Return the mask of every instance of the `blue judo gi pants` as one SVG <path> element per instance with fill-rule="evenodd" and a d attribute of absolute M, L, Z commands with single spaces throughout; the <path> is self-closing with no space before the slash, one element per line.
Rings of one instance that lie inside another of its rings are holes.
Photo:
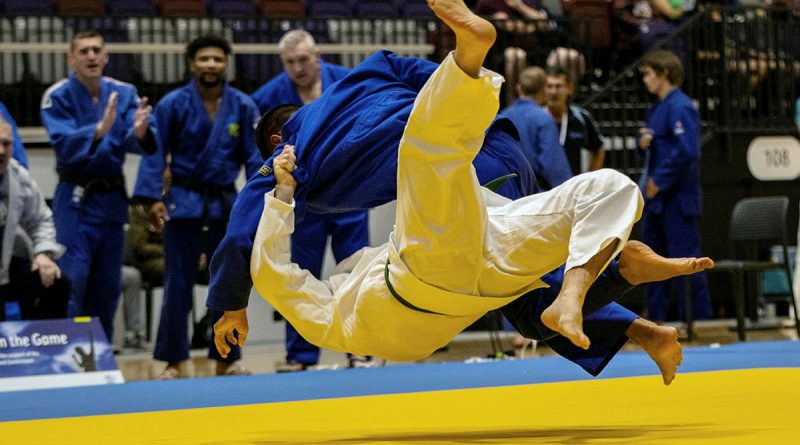
<path fill-rule="evenodd" d="M 173 218 L 166 222 L 163 235 L 164 245 L 165 267 L 164 295 L 154 353 L 154 359 L 174 363 L 189 359 L 189 348 L 188 321 L 193 303 L 193 290 L 197 277 L 200 254 L 205 252 L 209 255 L 214 252 L 225 233 L 228 220 L 218 219 L 208 219 L 208 232 L 203 232 L 204 221 L 198 218 Z M 209 358 L 230 363 L 241 359 L 241 349 L 236 347 L 224 360 L 212 345 L 209 349 Z M 223 315 L 218 311 L 211 311 L 211 326 Z"/>
<path fill-rule="evenodd" d="M 663 209 L 659 212 L 649 211 L 646 204 L 641 220 L 642 241 L 660 255 L 668 257 L 697 257 L 701 256 L 700 249 L 699 220 L 697 216 L 685 216 L 681 210 L 680 202 L 676 199 L 664 200 Z M 685 277 L 678 277 L 665 281 L 645 284 L 645 288 L 649 319 L 656 321 L 663 321 L 667 319 L 669 307 L 674 293 L 677 299 L 678 319 L 685 319 L 685 280 L 691 280 L 693 304 L 693 319 L 710 319 L 712 314 L 709 291 L 706 273 L 701 272 Z"/>

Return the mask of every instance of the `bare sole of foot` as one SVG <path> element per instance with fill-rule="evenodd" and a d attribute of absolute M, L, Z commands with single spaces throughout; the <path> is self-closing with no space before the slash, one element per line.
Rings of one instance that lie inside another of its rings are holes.
<path fill-rule="evenodd" d="M 494 26 L 489 22 L 473 13 L 462 0 L 428 0 L 428 5 L 439 18 L 454 31 L 457 40 L 456 61 L 467 74 L 476 76 L 485 58 L 486 54 L 496 39 L 496 31 Z"/>
<path fill-rule="evenodd" d="M 585 350 L 589 348 L 590 344 L 590 340 L 584 333 L 582 329 L 582 318 L 581 307 L 573 307 L 557 297 L 556 301 L 543 311 L 540 319 L 545 326 L 570 340 L 575 345 Z"/>
<path fill-rule="evenodd" d="M 625 280 L 634 285 L 650 282 L 661 281 L 678 276 L 693 274 L 714 267 L 714 261 L 707 257 L 695 258 L 667 258 L 657 254 L 647 245 L 638 241 L 629 240 L 622 250 L 618 264 L 620 273 Z"/>
<path fill-rule="evenodd" d="M 657 365 L 662 375 L 663 381 L 665 385 L 670 385 L 675 378 L 678 368 L 682 362 L 682 347 L 678 340 L 679 334 L 676 328 L 672 327 L 659 326 L 649 321 L 642 319 L 638 319 L 634 321 L 638 332 L 632 339 L 646 352 Z"/>

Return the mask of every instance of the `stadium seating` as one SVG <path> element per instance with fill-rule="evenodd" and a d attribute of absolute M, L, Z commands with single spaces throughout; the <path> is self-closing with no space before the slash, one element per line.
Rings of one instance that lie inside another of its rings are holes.
<path fill-rule="evenodd" d="M 58 0 L 54 2 L 55 8 L 59 15 L 66 16 L 101 16 L 105 14 L 105 5 L 102 0 Z"/>
<path fill-rule="evenodd" d="M 160 11 L 162 17 L 205 17 L 207 13 L 206 4 L 201 0 L 161 0 L 158 4 Z"/>
<path fill-rule="evenodd" d="M 402 2 L 402 15 L 407 18 L 434 18 L 434 13 L 428 6 L 426 0 L 406 0 Z"/>
<path fill-rule="evenodd" d="M 5 14 L 10 15 L 49 15 L 53 14 L 52 6 L 49 0 L 4 0 L 0 7 Z"/>
<path fill-rule="evenodd" d="M 353 2 L 355 16 L 363 18 L 384 18 L 391 19 L 398 18 L 400 14 L 399 11 L 398 6 L 394 1 L 380 0 L 360 0 Z"/>
<path fill-rule="evenodd" d="M 248 0 L 215 0 L 208 3 L 207 7 L 209 15 L 217 17 L 237 17 L 252 16 L 256 15 L 256 10 L 254 4 Z"/>
<path fill-rule="evenodd" d="M 156 16 L 158 13 L 155 3 L 149 0 L 106 0 L 107 11 L 109 15 L 126 16 L 136 16 L 149 17 Z"/>
<path fill-rule="evenodd" d="M 305 16 L 305 10 L 301 1 L 302 0 L 255 0 L 254 4 L 264 17 L 300 18 Z"/>
<path fill-rule="evenodd" d="M 348 18 L 353 17 L 354 14 L 352 6 L 348 0 L 341 1 L 329 0 L 306 0 L 305 4 L 308 16 L 316 18 Z"/>

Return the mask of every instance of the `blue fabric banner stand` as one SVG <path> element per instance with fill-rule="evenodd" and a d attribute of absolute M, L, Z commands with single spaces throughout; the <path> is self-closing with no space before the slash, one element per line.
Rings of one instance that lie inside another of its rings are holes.
<path fill-rule="evenodd" d="M 0 392 L 62 387 L 94 385 L 116 383 L 124 383 L 124 379 L 118 368 L 110 345 L 97 318 L 77 317 L 73 319 L 4 322 L 0 323 Z"/>

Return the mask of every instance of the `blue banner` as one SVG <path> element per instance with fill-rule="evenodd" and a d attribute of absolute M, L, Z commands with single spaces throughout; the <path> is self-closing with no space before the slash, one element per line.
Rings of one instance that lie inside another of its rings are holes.
<path fill-rule="evenodd" d="M 97 318 L 79 317 L 74 319 L 23 321 L 6 322 L 0 323 L 0 391 L 106 383 L 117 383 L 123 381 L 114 358 L 113 351 Z M 52 376 L 59 375 L 57 379 L 29 378 L 37 376 Z M 64 374 L 75 374 L 68 377 Z"/>

